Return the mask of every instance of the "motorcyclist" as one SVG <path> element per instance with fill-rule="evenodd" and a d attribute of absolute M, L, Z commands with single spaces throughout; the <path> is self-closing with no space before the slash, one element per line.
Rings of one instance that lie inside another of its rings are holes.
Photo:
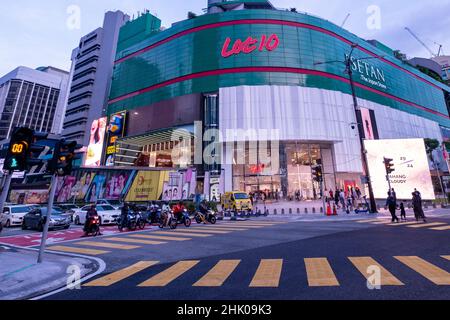
<path fill-rule="evenodd" d="M 127 224 L 128 216 L 130 208 L 129 207 L 128 203 L 125 203 L 122 208 L 121 211 L 121 224 L 122 226 L 126 226 Z"/>
<path fill-rule="evenodd" d="M 205 225 L 207 220 L 209 212 L 210 209 L 208 204 L 206 200 L 202 200 L 200 204 L 199 205 L 199 210 L 202 215 L 202 221 Z"/>
<path fill-rule="evenodd" d="M 180 201 L 177 205 L 174 206 L 172 210 L 174 215 L 178 222 L 179 221 L 180 221 L 182 217 L 183 213 L 185 209 L 184 203 Z"/>
<path fill-rule="evenodd" d="M 149 221 L 152 222 L 159 221 L 160 217 L 159 207 L 154 201 L 150 203 L 148 207 L 149 217 Z"/>
<path fill-rule="evenodd" d="M 96 209 L 96 205 L 94 204 L 87 210 L 85 222 L 83 230 L 85 232 L 84 237 L 88 236 L 88 229 L 90 222 L 90 220 L 96 217 L 98 217 L 98 213 Z M 102 233 L 98 234 L 101 235 L 101 234 Z"/>

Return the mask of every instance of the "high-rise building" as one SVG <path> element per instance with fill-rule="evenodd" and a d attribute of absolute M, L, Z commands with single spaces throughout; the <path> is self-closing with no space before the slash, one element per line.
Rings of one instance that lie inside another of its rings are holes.
<path fill-rule="evenodd" d="M 88 146 L 89 142 L 91 125 L 93 121 L 102 117 L 105 111 L 105 107 L 108 97 L 115 57 L 116 50 L 120 27 L 129 20 L 129 16 L 120 11 L 114 12 L 106 12 L 104 20 L 103 27 L 97 29 L 82 37 L 78 47 L 73 50 L 72 56 L 71 83 L 67 109 L 65 115 L 63 130 L 63 137 L 71 140 L 75 140 L 84 146 Z"/>
<path fill-rule="evenodd" d="M 33 69 L 25 67 L 19 67 L 0 78 L 0 140 L 8 139 L 16 126 L 26 126 L 39 131 L 56 134 L 60 134 L 62 129 L 63 116 L 67 100 L 68 90 L 69 73 L 52 67 L 42 67 L 37 69 Z"/>
<path fill-rule="evenodd" d="M 443 80 L 447 82 L 448 85 L 450 85 L 450 56 L 439 56 L 432 59 L 439 64 L 442 68 L 442 76 Z"/>

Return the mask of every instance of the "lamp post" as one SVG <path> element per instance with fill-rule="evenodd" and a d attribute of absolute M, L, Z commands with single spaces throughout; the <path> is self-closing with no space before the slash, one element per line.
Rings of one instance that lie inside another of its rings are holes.
<path fill-rule="evenodd" d="M 362 121 L 362 117 L 360 108 L 358 104 L 355 87 L 353 76 L 352 63 L 352 57 L 353 51 L 359 46 L 356 44 L 352 44 L 350 53 L 346 57 L 344 61 L 336 60 L 338 61 L 331 61 L 314 63 L 314 65 L 328 64 L 333 63 L 343 63 L 346 67 L 345 71 L 348 75 L 351 88 L 351 92 L 353 100 L 353 104 L 357 123 L 358 127 L 358 133 L 360 142 L 361 150 L 361 155 L 362 159 L 363 169 L 366 175 L 370 201 L 370 208 L 372 213 L 377 213 L 377 209 L 373 191 L 372 183 L 369 174 L 368 166 L 367 155 L 364 145 L 364 138 L 363 140 L 364 129 Z M 377 59 L 381 57 L 368 57 L 370 58 L 355 59 L 358 60 Z"/>

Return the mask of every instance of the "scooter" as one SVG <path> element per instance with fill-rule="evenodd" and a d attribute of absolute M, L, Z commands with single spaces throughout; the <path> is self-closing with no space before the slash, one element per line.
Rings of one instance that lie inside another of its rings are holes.
<path fill-rule="evenodd" d="M 203 223 L 210 222 L 208 223 L 215 224 L 217 221 L 217 219 L 213 210 L 207 210 L 209 211 L 205 214 L 204 214 L 199 211 L 197 211 L 194 218 L 198 224 Z"/>
<path fill-rule="evenodd" d="M 192 222 L 189 215 L 187 210 L 185 208 L 182 213 L 181 217 L 177 222 L 177 224 L 184 224 L 186 228 L 187 227 L 190 227 Z"/>
<path fill-rule="evenodd" d="M 86 232 L 86 236 L 91 236 L 95 237 L 98 235 L 100 235 L 100 220 L 98 216 L 93 217 L 89 218 L 87 227 Z"/>
<path fill-rule="evenodd" d="M 176 229 L 178 223 L 174 216 L 172 211 L 167 210 L 163 210 L 161 213 L 161 217 L 159 225 L 159 228 L 163 229 L 164 228 L 168 226 L 171 229 Z"/>
<path fill-rule="evenodd" d="M 137 215 L 133 213 L 128 213 L 127 218 L 126 224 L 123 220 L 122 222 L 122 217 L 119 217 L 118 220 L 118 230 L 122 232 L 125 227 L 129 230 L 131 231 L 135 231 L 137 227 Z"/>

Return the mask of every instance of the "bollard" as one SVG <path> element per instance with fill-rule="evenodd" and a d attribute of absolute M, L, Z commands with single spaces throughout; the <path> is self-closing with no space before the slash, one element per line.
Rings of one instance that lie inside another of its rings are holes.
<path fill-rule="evenodd" d="M 277 209 L 274 209 L 274 213 L 272 214 L 277 215 Z"/>
<path fill-rule="evenodd" d="M 305 214 L 308 214 L 308 208 L 305 208 L 304 211 Z"/>
<path fill-rule="evenodd" d="M 289 208 L 289 214 L 292 215 L 292 208 Z"/>
<path fill-rule="evenodd" d="M 297 208 L 297 214 L 300 214 L 300 208 Z"/>
<path fill-rule="evenodd" d="M 314 207 L 313 206 L 312 211 L 313 214 L 316 213 L 316 208 Z"/>
<path fill-rule="evenodd" d="M 284 215 L 285 214 L 285 210 L 284 207 L 281 211 L 281 214 Z"/>

